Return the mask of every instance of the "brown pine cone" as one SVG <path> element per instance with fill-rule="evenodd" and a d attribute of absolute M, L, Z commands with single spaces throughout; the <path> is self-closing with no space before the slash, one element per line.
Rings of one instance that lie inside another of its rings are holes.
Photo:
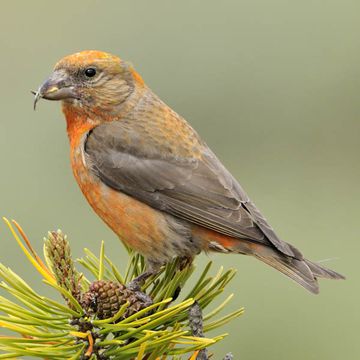
<path fill-rule="evenodd" d="M 128 301 L 130 304 L 121 319 L 123 319 L 149 306 L 149 302 L 144 300 L 143 296 L 127 288 L 122 284 L 107 280 L 98 280 L 91 283 L 89 290 L 85 293 L 83 295 L 81 303 L 85 311 L 90 315 L 95 315 L 100 319 L 106 319 L 113 316 L 118 312 L 122 305 Z"/>

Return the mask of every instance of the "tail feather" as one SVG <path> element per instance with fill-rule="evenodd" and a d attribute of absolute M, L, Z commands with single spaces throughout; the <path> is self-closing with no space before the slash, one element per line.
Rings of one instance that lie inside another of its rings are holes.
<path fill-rule="evenodd" d="M 317 263 L 313 262 L 309 260 L 305 260 L 306 263 L 316 278 L 336 279 L 345 279 L 345 276 L 342 275 L 332 270 L 325 267 L 321 266 Z"/>
<path fill-rule="evenodd" d="M 255 255 L 255 257 L 279 271 L 281 272 L 302 286 L 309 291 L 315 294 L 319 294 L 319 286 L 315 275 L 305 261 L 289 257 L 285 255 L 281 256 L 273 257 L 266 257 L 259 255 Z"/>
<path fill-rule="evenodd" d="M 334 271 L 321 266 L 319 264 L 303 258 L 299 250 L 292 247 L 294 250 L 295 257 L 289 256 L 272 247 L 261 244 L 255 244 L 245 240 L 235 239 L 227 243 L 227 249 L 232 251 L 254 256 L 256 258 L 278 270 L 302 286 L 309 291 L 315 294 L 319 293 L 319 286 L 317 280 L 318 278 L 337 279 L 345 279 L 344 276 Z"/>

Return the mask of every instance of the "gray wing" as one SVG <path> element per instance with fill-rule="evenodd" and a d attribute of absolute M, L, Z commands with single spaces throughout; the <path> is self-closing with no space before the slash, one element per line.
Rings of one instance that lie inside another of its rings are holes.
<path fill-rule="evenodd" d="M 89 166 L 100 179 L 110 187 L 128 194 L 153 207 L 193 223 L 232 237 L 245 239 L 269 245 L 273 245 L 282 252 L 291 256 L 295 255 L 292 248 L 286 243 L 279 239 L 265 219 L 250 200 L 239 184 L 225 168 L 218 159 L 205 144 L 201 143 L 200 155 L 195 157 L 185 156 L 176 156 L 167 147 L 156 141 L 147 133 L 140 133 L 124 120 L 101 124 L 90 132 L 85 144 L 86 161 Z"/>

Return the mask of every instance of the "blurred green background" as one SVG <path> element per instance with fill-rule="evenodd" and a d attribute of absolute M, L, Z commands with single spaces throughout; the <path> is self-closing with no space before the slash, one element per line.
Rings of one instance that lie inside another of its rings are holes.
<path fill-rule="evenodd" d="M 157 94 L 192 124 L 238 179 L 281 236 L 298 247 L 312 260 L 327 260 L 326 265 L 346 274 L 349 280 L 342 282 L 321 281 L 321 294 L 314 297 L 278 273 L 256 261 L 242 256 L 212 255 L 216 266 L 237 267 L 238 275 L 230 289 L 236 293 L 235 304 L 246 306 L 246 314 L 224 328 L 230 334 L 215 350 L 215 359 L 221 359 L 225 352 L 232 351 L 236 360 L 360 359 L 359 327 L 360 323 L 359 238 L 360 62 L 360 3 L 356 1 L 282 1 L 278 0 L 196 1 L 133 1 L 2 1 L 0 17 L 1 111 L 0 151 L 1 161 L 0 192 L 0 214 L 19 221 L 40 251 L 46 230 L 60 228 L 69 235 L 75 255 L 79 256 L 84 245 L 97 250 L 101 239 L 106 240 L 107 252 L 121 264 L 126 260 L 125 251 L 114 236 L 88 206 L 72 176 L 64 121 L 58 103 L 41 102 L 36 113 L 32 108 L 31 89 L 35 89 L 47 77 L 56 61 L 65 55 L 84 49 L 97 49 L 112 52 L 131 62 Z M 0 227 L 1 260 L 31 281 L 34 276 L 3 223 Z M 197 260 L 201 267 L 208 260 L 208 256 L 202 254 Z"/>

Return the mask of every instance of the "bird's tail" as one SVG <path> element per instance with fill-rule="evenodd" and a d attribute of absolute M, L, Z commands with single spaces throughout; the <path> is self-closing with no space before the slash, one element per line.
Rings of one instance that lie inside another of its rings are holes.
<path fill-rule="evenodd" d="M 317 279 L 319 278 L 336 279 L 344 279 L 344 276 L 332 270 L 323 267 L 315 263 L 305 259 L 298 259 L 287 256 L 288 255 L 277 254 L 277 256 L 271 257 L 265 257 L 261 255 L 254 255 L 255 257 L 279 271 L 298 283 L 306 289 L 315 294 L 319 293 L 319 287 Z"/>
<path fill-rule="evenodd" d="M 345 279 L 344 276 L 334 271 L 321 266 L 319 264 L 303 258 L 300 252 L 291 246 L 295 254 L 295 258 L 284 254 L 275 248 L 260 244 L 251 243 L 245 240 L 237 240 L 233 239 L 230 249 L 228 250 L 241 253 L 251 255 L 281 272 L 311 292 L 315 294 L 319 292 L 318 278 L 337 279 Z"/>

